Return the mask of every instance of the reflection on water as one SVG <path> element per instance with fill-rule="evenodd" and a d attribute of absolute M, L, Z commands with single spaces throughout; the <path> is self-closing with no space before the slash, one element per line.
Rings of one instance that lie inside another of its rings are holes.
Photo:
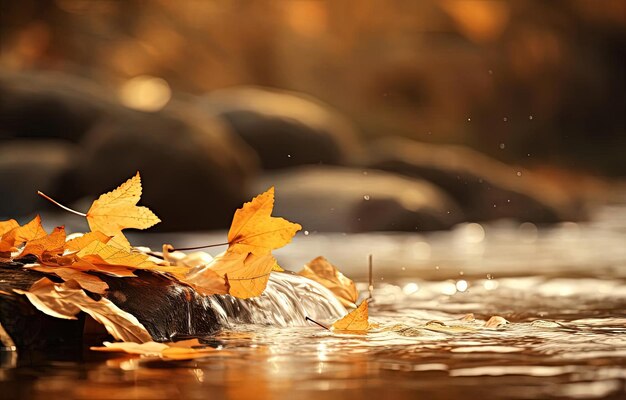
<path fill-rule="evenodd" d="M 314 326 L 301 326 L 303 321 L 260 314 L 254 324 L 233 324 L 209 342 L 229 351 L 209 359 L 173 363 L 91 353 L 50 355 L 2 353 L 0 376 L 2 398 L 65 399 L 144 399 L 211 398 L 220 399 L 319 398 L 342 399 L 352 398 L 437 399 L 464 398 L 623 398 L 626 392 L 626 223 L 622 209 L 611 217 L 604 212 L 588 224 L 566 224 L 545 230 L 528 225 L 499 224 L 484 226 L 466 225 L 446 234 L 393 236 L 365 235 L 338 237 L 312 233 L 281 252 L 281 265 L 298 270 L 301 258 L 309 259 L 322 253 L 358 276 L 367 253 L 374 252 L 377 283 L 369 315 L 381 327 L 366 335 L 339 335 Z M 271 295 L 285 298 L 286 309 L 297 307 L 297 297 L 274 281 Z M 496 314 L 509 322 L 494 328 L 486 328 L 483 322 Z M 333 315 L 334 305 L 327 303 L 317 316 Z M 312 304 L 306 304 L 297 315 L 311 311 Z M 456 329 L 442 329 L 433 319 Z M 263 299 L 250 308 L 264 308 Z M 362 279 L 358 286 L 365 292 L 367 284 Z M 462 317 L 472 312 L 476 319 Z"/>

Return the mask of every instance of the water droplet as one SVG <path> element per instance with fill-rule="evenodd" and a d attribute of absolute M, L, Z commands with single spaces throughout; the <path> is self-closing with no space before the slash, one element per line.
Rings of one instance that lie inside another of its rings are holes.
<path fill-rule="evenodd" d="M 405 295 L 410 295 L 418 291 L 419 290 L 419 286 L 415 283 L 412 282 L 407 284 L 402 289 Z"/>
<path fill-rule="evenodd" d="M 370 196 L 369 195 L 365 195 L 364 194 L 363 199 L 366 201 L 370 200 Z"/>
<path fill-rule="evenodd" d="M 533 116 L 531 115 L 530 114 L 528 118 L 530 119 L 528 120 L 533 120 Z"/>
<path fill-rule="evenodd" d="M 403 271 L 406 271 L 406 267 L 401 267 L 402 272 Z"/>
<path fill-rule="evenodd" d="M 486 275 L 487 279 L 491 280 L 492 278 L 493 280 L 493 275 L 489 273 Z"/>
<path fill-rule="evenodd" d="M 441 268 L 437 265 L 436 267 L 435 265 L 435 269 L 438 270 Z"/>
<path fill-rule="evenodd" d="M 464 271 L 459 271 L 459 275 L 462 276 L 464 275 Z"/>
<path fill-rule="evenodd" d="M 471 118 L 467 118 L 467 121 L 470 122 L 471 122 Z"/>
<path fill-rule="evenodd" d="M 289 154 L 286 156 L 289 158 L 291 158 L 291 155 Z"/>
<path fill-rule="evenodd" d="M 499 146 L 500 149 L 505 149 L 506 145 L 504 143 L 500 143 Z"/>
<path fill-rule="evenodd" d="M 307 230 L 305 230 L 304 233 L 305 236 L 307 236 L 311 233 Z"/>
<path fill-rule="evenodd" d="M 503 121 L 506 122 L 508 121 L 508 117 L 503 117 Z"/>
<path fill-rule="evenodd" d="M 468 282 L 464 280 L 458 280 L 456 284 L 456 290 L 460 292 L 463 292 L 467 290 L 469 285 L 468 286 Z"/>
<path fill-rule="evenodd" d="M 521 177 L 522 176 L 522 172 L 521 171 L 517 171 L 516 175 L 519 177 Z"/>

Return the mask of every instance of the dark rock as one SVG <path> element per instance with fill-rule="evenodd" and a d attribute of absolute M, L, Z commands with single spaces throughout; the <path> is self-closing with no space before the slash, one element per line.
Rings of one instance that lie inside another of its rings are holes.
<path fill-rule="evenodd" d="M 586 214 L 571 198 L 527 171 L 504 164 L 470 149 L 458 146 L 433 145 L 400 138 L 375 140 L 369 147 L 370 155 L 369 167 L 423 179 L 433 183 L 442 189 L 458 203 L 469 221 L 480 221 L 507 218 L 538 223 L 552 223 L 570 219 L 579 219 Z"/>
<path fill-rule="evenodd" d="M 267 174 L 255 182 L 253 189 L 255 193 L 265 190 L 272 185 L 276 187 L 276 202 L 274 214 L 301 223 L 305 230 L 352 232 L 381 231 L 424 231 L 448 229 L 464 218 L 457 204 L 440 190 L 428 182 L 379 171 L 330 167 L 302 167 L 279 173 Z"/>
<path fill-rule="evenodd" d="M 256 172 L 257 156 L 220 121 L 194 112 L 192 105 L 173 102 L 162 111 L 152 113 L 138 112 L 129 113 L 123 121 L 104 121 L 92 129 L 84 138 L 81 162 L 77 172 L 79 185 L 89 194 L 101 193 L 114 188 L 137 171 L 141 173 L 143 184 L 142 203 L 148 206 L 164 221 L 154 228 L 164 230 L 189 230 L 223 228 L 229 225 L 234 210 L 246 200 L 245 186 L 249 177 Z"/>
<path fill-rule="evenodd" d="M 290 92 L 254 87 L 240 87 L 220 90 L 211 93 L 202 98 L 199 103 L 207 112 L 221 117 L 230 123 L 236 133 L 242 137 L 259 155 L 262 165 L 266 169 L 275 169 L 308 164 L 320 164 L 343 165 L 350 164 L 358 151 L 357 135 L 352 125 L 342 116 L 327 105 L 305 95 Z"/>
<path fill-rule="evenodd" d="M 5 140 L 0 143 L 0 182 L 3 188 L 0 198 L 0 219 L 19 217 L 40 211 L 47 206 L 36 193 L 37 189 L 51 196 L 62 199 L 68 178 L 74 168 L 78 150 L 77 146 L 60 140 Z"/>

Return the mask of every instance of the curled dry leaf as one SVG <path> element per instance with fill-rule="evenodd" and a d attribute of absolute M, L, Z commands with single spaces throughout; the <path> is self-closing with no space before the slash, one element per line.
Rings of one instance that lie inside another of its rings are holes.
<path fill-rule="evenodd" d="M 22 257 L 28 255 L 34 255 L 41 259 L 44 252 L 50 252 L 63 253 L 63 250 L 65 243 L 66 234 L 64 226 L 56 227 L 51 234 L 32 240 L 27 243 L 19 256 Z"/>
<path fill-rule="evenodd" d="M 35 265 L 29 269 L 32 269 L 40 272 L 53 274 L 59 277 L 65 281 L 75 280 L 80 287 L 93 293 L 104 294 L 109 287 L 108 284 L 96 276 L 89 274 L 73 268 L 57 266 L 59 267 L 53 267 L 42 265 Z"/>
<path fill-rule="evenodd" d="M 271 216 L 274 203 L 274 190 L 272 186 L 269 190 L 257 196 L 236 211 L 228 234 L 229 252 L 241 254 L 253 253 L 258 256 L 268 255 L 273 250 L 281 247 L 289 243 L 297 231 L 301 229 L 300 225 L 281 218 Z"/>
<path fill-rule="evenodd" d="M 75 281 L 69 281 L 58 285 L 47 278 L 42 278 L 33 284 L 28 291 L 13 290 L 17 293 L 25 295 L 34 306 L 41 311 L 53 317 L 69 319 L 75 319 L 75 315 L 80 311 L 87 313 L 95 320 L 103 325 L 110 334 L 115 338 L 123 341 L 146 342 L 151 340 L 151 336 L 143 325 L 132 315 L 122 310 L 106 298 L 102 298 L 97 301 L 90 298 Z"/>
<path fill-rule="evenodd" d="M 344 306 L 352 308 L 356 307 L 355 303 L 358 297 L 358 292 L 353 281 L 348 278 L 344 275 L 333 265 L 325 258 L 320 256 L 314 259 L 304 266 L 304 267 L 298 274 L 315 281 L 321 284 L 330 290 Z"/>
<path fill-rule="evenodd" d="M 209 355 L 213 355 L 221 352 L 209 347 L 205 347 L 196 339 L 177 342 L 163 343 L 152 342 L 152 341 L 143 343 L 125 342 L 118 342 L 114 343 L 108 342 L 104 342 L 104 347 L 91 347 L 91 350 L 105 352 L 125 352 L 123 353 L 145 356 L 157 356 L 167 360 L 187 360 L 205 357 Z"/>
<path fill-rule="evenodd" d="M 506 319 L 500 316 L 493 316 L 483 325 L 487 328 L 497 328 L 505 325 L 509 323 Z"/>
<path fill-rule="evenodd" d="M 360 305 L 345 316 L 332 324 L 331 330 L 336 331 L 365 332 L 367 332 L 371 327 L 368 318 L 368 301 L 363 301 Z"/>
<path fill-rule="evenodd" d="M 141 207 L 136 205 L 140 199 L 142 192 L 141 179 L 138 171 L 135 176 L 131 178 L 114 190 L 104 194 L 94 201 L 86 216 L 90 228 L 92 232 L 98 231 L 112 237 L 110 244 L 126 250 L 130 250 L 130 244 L 121 231 L 127 228 L 146 229 L 160 222 L 160 219 L 150 210 L 146 207 Z"/>

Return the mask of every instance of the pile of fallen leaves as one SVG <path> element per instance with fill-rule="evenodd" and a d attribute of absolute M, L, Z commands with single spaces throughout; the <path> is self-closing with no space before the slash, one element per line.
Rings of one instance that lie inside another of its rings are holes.
<path fill-rule="evenodd" d="M 25 295 L 34 306 L 44 313 L 57 318 L 74 319 L 79 312 L 84 312 L 103 325 L 113 337 L 126 343 L 105 343 L 105 347 L 96 350 L 111 350 L 159 356 L 173 359 L 205 357 L 212 349 L 198 349 L 199 342 L 155 343 L 143 325 L 132 315 L 120 309 L 105 297 L 95 300 L 86 293 L 105 294 L 108 289 L 108 284 L 90 271 L 122 279 L 133 279 L 135 270 L 148 270 L 189 286 L 204 295 L 229 295 L 244 299 L 261 295 L 265 289 L 271 273 L 282 271 L 272 254 L 273 250 L 288 244 L 301 226 L 278 217 L 273 217 L 274 193 L 273 187 L 256 197 L 236 211 L 228 235 L 227 250 L 214 258 L 193 254 L 181 257 L 171 245 L 164 245 L 161 259 L 158 254 L 142 252 L 132 246 L 122 232 L 126 228 L 148 229 L 161 221 L 149 208 L 138 206 L 142 191 L 140 175 L 138 173 L 116 189 L 96 199 L 87 213 L 81 213 L 61 205 L 44 194 L 39 194 L 65 209 L 86 218 L 91 231 L 84 234 L 67 236 L 63 226 L 57 227 L 49 234 L 43 229 L 39 215 L 21 227 L 15 220 L 0 221 L 0 261 L 7 262 L 23 259 L 37 260 L 22 267 L 58 277 L 63 283 L 57 283 L 46 277 L 37 281 L 27 291 L 15 290 L 16 293 Z M 365 332 L 369 329 L 366 300 L 356 307 L 358 292 L 353 282 L 342 274 L 324 258 L 318 257 L 305 266 L 300 274 L 325 286 L 347 307 L 356 309 L 332 325 L 333 330 Z"/>

